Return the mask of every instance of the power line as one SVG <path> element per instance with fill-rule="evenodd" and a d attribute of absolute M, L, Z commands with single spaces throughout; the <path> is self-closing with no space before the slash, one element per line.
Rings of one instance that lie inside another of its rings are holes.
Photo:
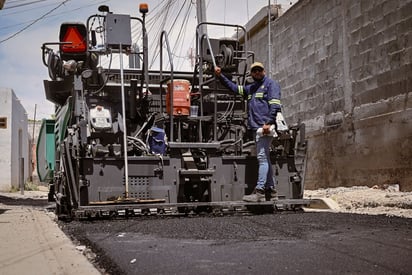
<path fill-rule="evenodd" d="M 22 15 L 23 13 L 32 12 L 36 10 L 43 10 L 48 7 L 51 6 L 55 7 L 54 6 L 58 3 L 60 3 L 60 1 L 52 3 L 41 5 L 37 5 L 33 7 L 26 9 L 17 9 L 12 12 L 10 12 L 2 14 L 2 17 L 5 18 L 5 17 L 17 14 L 18 15 Z M 31 19 L 23 22 L 15 23 L 8 25 L 3 24 L 0 26 L 0 30 L 14 29 L 22 25 L 25 25 L 33 22 L 35 20 Z M 54 14 L 54 16 L 58 15 L 59 14 Z M 9 20 L 7 21 L 11 21 L 13 20 Z M 68 12 L 64 13 L 67 14 L 67 13 Z M 50 16 L 46 17 L 49 18 L 49 17 Z M 26 17 L 21 17 L 24 18 Z"/>
<path fill-rule="evenodd" d="M 48 2 L 44 4 L 37 5 L 23 8 L 21 8 L 10 10 L 6 12 L 2 12 L 2 18 L 4 15 L 4 17 L 17 14 L 21 14 L 34 11 L 39 9 L 43 10 L 45 8 L 50 6 L 54 6 L 62 1 L 60 1 L 60 0 L 58 1 Z"/>
<path fill-rule="evenodd" d="M 186 17 L 187 17 L 190 10 L 191 2 L 189 2 L 183 1 L 183 3 L 180 7 L 176 6 L 177 10 L 178 9 L 177 13 L 174 17 L 173 21 L 171 22 L 170 26 L 167 31 L 168 35 L 171 34 L 171 33 L 175 26 L 178 21 L 178 19 L 180 15 L 184 11 L 185 3 L 189 3 L 188 10 L 185 17 L 182 22 L 183 24 L 178 35 L 173 48 L 174 51 L 176 47 L 179 42 L 182 31 L 182 30 L 186 28 L 187 21 Z M 155 61 L 158 57 L 160 53 L 160 51 L 159 47 L 164 46 L 162 45 L 157 45 L 155 49 L 154 53 L 152 57 L 152 60 L 149 67 L 152 67 Z M 166 21 L 165 19 L 168 18 L 169 9 L 167 12 L 163 17 L 164 19 L 160 28 L 157 30 L 161 31 L 165 27 Z M 172 1 L 170 1 L 170 4 L 172 4 Z"/>
<path fill-rule="evenodd" d="M 16 36 L 33 25 L 45 17 L 49 14 L 56 10 L 70 0 L 65 0 L 56 7 L 52 9 L 48 12 L 43 15 L 19 31 L 15 33 L 7 38 L 0 41 L 0 44 L 11 39 L 12 38 Z"/>
<path fill-rule="evenodd" d="M 173 49 L 173 52 L 175 52 L 177 47 L 179 46 L 180 48 L 180 54 L 182 54 L 183 49 L 186 35 L 187 25 L 189 21 L 190 17 L 191 10 L 193 6 L 191 3 L 189 3 L 188 8 L 185 15 L 182 25 L 182 27 L 179 32 L 175 45 Z M 179 67 L 183 64 L 182 63 L 187 57 L 184 59 L 178 59 L 178 63 L 176 64 L 176 68 L 181 68 Z M 180 39 L 180 43 L 179 41 Z"/>
<path fill-rule="evenodd" d="M 15 4 L 13 3 L 24 2 L 28 0 L 7 0 L 7 3 L 12 3 Z"/>
<path fill-rule="evenodd" d="M 33 4 L 40 2 L 48 1 L 46 0 L 35 0 L 37 1 L 33 1 L 26 3 L 24 3 L 13 6 L 8 6 L 3 8 L 3 10 L 5 10 L 15 8 L 25 6 Z"/>
<path fill-rule="evenodd" d="M 29 21 L 30 23 L 25 27 L 24 28 L 5 39 L 0 41 L 0 44 L 16 36 L 20 33 L 22 32 L 42 19 L 47 18 L 55 17 L 63 14 L 66 15 L 70 13 L 75 11 L 85 9 L 83 8 L 93 6 L 99 3 L 104 3 L 109 1 L 111 0 L 96 0 L 96 3 L 86 5 L 67 11 L 59 13 L 54 14 L 50 16 L 47 15 L 49 15 L 70 0 L 64 0 L 63 2 L 59 4 L 59 5 L 40 17 L 33 21 Z M 20 23 L 18 24 L 1 27 L 0 26 L 0 30 L 3 29 L 11 28 L 17 26 L 28 23 L 29 22 L 23 22 L 25 23 Z"/>

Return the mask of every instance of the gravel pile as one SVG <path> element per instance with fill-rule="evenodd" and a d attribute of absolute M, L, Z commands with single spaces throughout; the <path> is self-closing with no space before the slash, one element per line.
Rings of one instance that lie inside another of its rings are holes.
<path fill-rule="evenodd" d="M 305 197 L 313 199 L 318 198 L 327 198 L 331 199 L 337 203 L 339 207 L 338 212 L 354 213 L 361 214 L 380 215 L 382 214 L 390 216 L 395 216 L 408 218 L 412 218 L 412 192 L 399 192 L 399 185 L 386 185 L 382 187 L 377 186 L 369 187 L 364 186 L 344 187 L 330 188 L 314 190 L 305 190 Z"/>

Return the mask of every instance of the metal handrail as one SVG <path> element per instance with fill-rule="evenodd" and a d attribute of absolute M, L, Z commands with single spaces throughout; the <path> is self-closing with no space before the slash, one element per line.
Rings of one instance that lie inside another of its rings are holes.
<path fill-rule="evenodd" d="M 196 30 L 196 49 L 198 50 L 196 53 L 200 64 L 199 69 L 199 80 L 200 104 L 200 112 L 202 117 L 203 115 L 203 68 L 202 63 L 203 65 L 203 57 L 201 53 L 205 52 L 204 51 L 203 46 L 203 40 L 205 39 L 207 43 L 208 50 L 210 51 L 210 55 L 212 60 L 213 66 L 216 67 L 216 62 L 210 40 L 207 34 L 203 34 L 199 38 L 200 27 L 204 25 L 210 25 L 228 27 L 234 27 L 238 29 L 242 29 L 245 34 L 247 30 L 242 26 L 238 25 L 226 24 L 211 22 L 202 22 L 197 25 Z M 213 139 L 216 143 L 217 139 L 217 100 L 215 95 L 214 98 L 214 116 L 213 120 L 214 122 Z M 245 48 L 244 52 L 246 53 L 246 60 L 248 57 L 248 40 L 246 34 L 245 43 Z M 199 133 L 200 140 L 202 140 L 201 131 Z M 237 35 L 239 35 L 239 31 L 237 31 Z M 199 128 L 201 129 L 201 124 Z"/>
<path fill-rule="evenodd" d="M 169 136 L 171 141 L 174 141 L 173 118 L 173 99 L 174 87 L 173 82 L 174 76 L 173 61 L 168 38 L 167 33 L 166 31 L 162 31 L 160 39 L 160 72 L 159 70 L 160 76 L 160 111 L 162 115 L 163 113 L 163 106 L 162 85 L 164 81 L 170 80 L 171 84 L 171 89 L 169 94 L 170 98 L 170 106 L 171 114 L 169 115 L 170 119 L 170 134 Z M 164 80 L 163 79 L 163 39 L 165 39 L 170 66 L 170 77 Z"/>

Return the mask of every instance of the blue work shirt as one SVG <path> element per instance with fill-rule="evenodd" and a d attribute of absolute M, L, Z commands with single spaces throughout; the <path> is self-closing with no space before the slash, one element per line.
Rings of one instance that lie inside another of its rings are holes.
<path fill-rule="evenodd" d="M 262 80 L 251 83 L 244 86 L 240 85 L 237 85 L 222 74 L 221 73 L 220 78 L 223 81 L 224 85 L 234 92 L 241 95 L 248 100 L 248 127 L 252 130 L 256 130 L 266 124 L 275 124 L 277 112 L 281 110 L 281 101 L 280 103 L 281 92 L 280 85 L 275 81 L 265 76 Z"/>

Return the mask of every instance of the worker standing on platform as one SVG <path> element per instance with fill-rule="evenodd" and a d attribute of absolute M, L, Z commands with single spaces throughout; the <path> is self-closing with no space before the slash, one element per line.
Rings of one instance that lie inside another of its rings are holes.
<path fill-rule="evenodd" d="M 253 131 L 256 143 L 257 157 L 259 165 L 257 184 L 252 194 L 243 196 L 243 201 L 254 202 L 258 202 L 265 201 L 265 193 L 269 193 L 271 200 L 277 199 L 277 194 L 275 186 L 276 181 L 273 174 L 273 170 L 270 158 L 270 149 L 273 137 L 276 133 L 276 114 L 281 111 L 280 95 L 281 97 L 280 85 L 275 81 L 266 76 L 263 64 L 259 62 L 255 62 L 250 66 L 251 75 L 254 81 L 253 83 L 244 86 L 235 84 L 222 74 L 220 67 L 215 67 L 215 73 L 224 85 L 234 92 L 239 94 L 248 100 L 248 128 Z"/>

